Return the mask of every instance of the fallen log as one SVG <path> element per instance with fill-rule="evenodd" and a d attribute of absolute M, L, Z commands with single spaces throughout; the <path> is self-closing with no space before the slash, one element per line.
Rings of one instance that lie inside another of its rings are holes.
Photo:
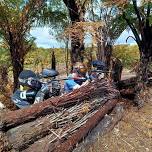
<path fill-rule="evenodd" d="M 127 88 L 129 89 L 124 89 L 120 90 L 120 93 L 123 98 L 127 99 L 134 100 L 135 96 L 135 88 Z"/>
<path fill-rule="evenodd" d="M 131 78 L 119 81 L 120 82 L 117 82 L 116 86 L 117 86 L 119 90 L 133 88 L 136 86 L 137 82 L 137 77 L 131 77 Z M 150 76 L 148 79 L 148 85 L 147 83 L 148 88 L 150 86 L 152 86 L 152 79 Z"/>
<path fill-rule="evenodd" d="M 58 145 L 53 151 L 54 152 L 69 152 L 73 150 L 73 149 L 76 145 L 78 143 L 85 137 L 86 137 L 89 132 L 90 131 L 96 126 L 99 121 L 103 118 L 106 113 L 114 107 L 115 107 L 115 106 L 118 102 L 118 100 L 114 99 L 110 100 L 104 105 L 105 106 L 99 108 L 97 112 L 89 119 L 88 120 L 87 122 L 74 133 L 64 142 Z"/>
<path fill-rule="evenodd" d="M 61 140 L 59 141 L 55 134 L 51 134 L 47 136 L 46 136 L 43 138 L 37 141 L 33 144 L 31 145 L 26 149 L 21 152 L 52 152 L 55 148 L 56 147 L 63 141 Z M 57 138 L 57 141 L 54 143 L 50 143 L 55 139 L 53 138 Z M 58 134 L 60 133 L 60 129 L 57 129 L 56 132 Z"/>
<path fill-rule="evenodd" d="M 11 149 L 13 148 L 8 146 L 9 142 L 7 136 L 5 135 L 6 134 L 0 131 L 0 152 L 6 152 L 13 151 L 11 152 L 15 151 L 14 152 L 16 151 L 13 149 Z"/>
<path fill-rule="evenodd" d="M 118 91 L 106 80 L 99 80 L 94 82 L 88 84 L 87 86 L 83 86 L 79 89 L 74 90 L 72 93 L 66 94 L 62 96 L 49 99 L 41 103 L 39 103 L 27 108 L 14 111 L 12 111 L 5 113 L 5 112 L 0 115 L 1 122 L 0 123 L 0 130 L 2 130 L 6 131 L 14 127 L 27 122 L 34 120 L 39 117 L 48 114 L 52 113 L 61 109 L 55 107 L 65 106 L 70 105 L 68 104 L 80 102 L 85 100 L 88 99 L 94 98 L 96 96 L 109 96 L 109 99 L 113 96 L 112 98 L 119 96 L 119 91 Z M 111 92 L 116 92 L 113 94 L 111 94 Z"/>
<path fill-rule="evenodd" d="M 122 118 L 124 114 L 124 107 L 125 107 L 124 103 L 118 103 L 116 106 L 109 115 L 105 115 L 104 117 L 99 123 L 89 134 L 81 143 L 77 145 L 77 147 L 72 151 L 74 152 L 78 152 L 89 151 L 90 146 L 91 147 L 97 142 L 98 138 L 102 138 L 105 134 L 112 130 L 115 126 Z"/>
<path fill-rule="evenodd" d="M 137 78 L 138 77 L 134 77 L 124 80 L 122 80 L 117 83 L 117 86 L 119 90 L 131 88 L 134 88 L 136 84 Z"/>
<path fill-rule="evenodd" d="M 51 134 L 45 137 L 40 140 L 39 140 L 27 148 L 28 149 L 23 150 L 23 152 L 52 152 L 50 151 L 55 152 L 53 151 L 61 152 L 59 151 L 67 152 L 71 150 L 77 143 L 78 142 L 84 138 L 92 128 L 94 128 L 97 124 L 104 116 L 107 113 L 118 103 L 118 100 L 116 99 L 110 99 L 112 100 L 107 101 L 104 105 L 99 107 L 99 108 L 85 123 L 72 134 L 71 133 L 67 136 L 64 136 L 62 137 L 59 132 L 61 131 L 55 131 L 57 132 L 56 139 L 54 142 L 52 142 L 54 137 L 51 137 L 55 135 L 56 134 Z M 66 126 L 65 127 L 66 129 Z M 62 146 L 59 146 L 60 145 Z"/>
<path fill-rule="evenodd" d="M 65 121 L 65 123 L 71 119 L 71 123 L 73 119 L 74 120 L 81 117 L 78 115 L 84 116 L 82 115 L 86 113 L 83 112 L 83 109 L 86 105 L 85 101 L 84 103 L 72 107 L 68 109 L 64 109 L 63 111 L 57 113 L 53 113 L 44 117 L 37 119 L 36 120 L 32 122 L 26 123 L 17 127 L 11 129 L 7 131 L 6 135 L 8 136 L 9 142 L 13 147 L 15 150 L 20 151 L 26 148 L 31 144 L 49 134 L 51 134 L 51 129 L 56 129 L 60 126 L 58 122 L 62 120 L 62 122 Z M 90 104 L 96 102 L 92 99 L 93 100 L 88 102 L 90 103 L 87 103 L 87 106 L 89 106 L 89 109 L 87 109 L 87 113 L 97 107 L 95 106 L 97 105 Z M 100 101 L 100 105 L 101 107 L 104 103 L 105 105 L 106 100 L 101 98 L 99 99 L 96 98 L 95 100 L 98 100 L 98 104 Z M 70 118 L 70 114 L 72 115 Z"/>
<path fill-rule="evenodd" d="M 55 127 L 55 123 L 52 123 L 50 118 L 48 117 L 50 116 L 45 116 L 47 117 L 38 118 L 40 119 L 27 123 L 26 123 L 17 127 L 11 129 L 7 131 L 6 135 L 8 138 L 9 142 L 7 146 L 8 147 L 10 147 L 12 144 L 12 148 L 16 150 L 16 151 L 20 151 L 26 148 L 31 144 L 35 142 L 37 140 L 42 138 L 50 133 L 50 128 L 54 128 Z"/>
<path fill-rule="evenodd" d="M 116 84 L 118 89 L 119 89 L 120 93 L 120 95 L 124 98 L 132 100 L 136 99 L 135 98 L 136 92 L 135 88 L 137 84 L 137 77 L 133 77 L 125 80 L 122 80 L 120 81 Z M 151 87 L 152 85 L 152 79 L 149 78 L 147 85 L 147 87 Z"/>

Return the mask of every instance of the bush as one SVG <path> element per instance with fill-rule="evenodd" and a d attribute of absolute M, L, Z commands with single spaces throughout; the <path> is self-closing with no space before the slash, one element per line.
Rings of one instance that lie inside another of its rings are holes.
<path fill-rule="evenodd" d="M 119 58 L 122 62 L 123 66 L 127 68 L 131 68 L 135 66 L 135 65 L 139 60 L 139 50 L 137 45 L 116 45 L 115 47 L 114 45 L 113 55 L 114 57 Z"/>

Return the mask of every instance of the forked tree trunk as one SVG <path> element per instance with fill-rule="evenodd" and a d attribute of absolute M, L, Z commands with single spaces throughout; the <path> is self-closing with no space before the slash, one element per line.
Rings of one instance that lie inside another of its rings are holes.
<path fill-rule="evenodd" d="M 145 100 L 144 98 L 148 95 L 145 94 L 146 85 L 148 81 L 148 65 L 151 59 L 152 55 L 152 26 L 150 21 L 151 9 L 151 3 L 149 0 L 144 7 L 145 12 L 143 13 L 136 3 L 139 1 L 135 0 L 132 0 L 133 8 L 134 8 L 134 12 L 137 17 L 138 24 L 136 25 L 139 27 L 136 27 L 134 23 L 128 18 L 124 11 L 123 13 L 123 17 L 126 21 L 133 33 L 136 41 L 139 48 L 140 57 L 140 61 L 139 68 L 137 74 L 137 84 L 135 88 L 136 92 L 135 102 L 137 103 L 139 107 L 142 106 Z"/>

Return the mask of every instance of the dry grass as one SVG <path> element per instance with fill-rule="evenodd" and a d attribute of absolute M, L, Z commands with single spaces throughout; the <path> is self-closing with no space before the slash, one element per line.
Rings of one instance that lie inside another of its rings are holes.
<path fill-rule="evenodd" d="M 88 150 L 84 150 L 84 152 L 152 152 L 152 99 L 148 101 L 142 109 L 138 110 L 134 107 L 133 106 L 129 106 L 126 111 L 125 114 L 124 118 L 117 124 L 113 130 L 104 136 L 103 137 L 99 137 L 94 145 L 88 148 Z"/>

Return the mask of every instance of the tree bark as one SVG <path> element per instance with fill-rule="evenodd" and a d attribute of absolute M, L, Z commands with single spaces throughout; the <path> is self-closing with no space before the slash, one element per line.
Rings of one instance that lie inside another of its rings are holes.
<path fill-rule="evenodd" d="M 12 146 L 8 146 L 9 142 L 7 137 L 6 134 L 0 131 L 0 151 L 3 152 L 8 152 L 12 150 L 12 151 L 15 150 L 10 147 Z"/>
<path fill-rule="evenodd" d="M 46 117 L 43 117 L 34 121 L 21 125 L 18 127 L 10 129 L 6 134 L 8 138 L 9 144 L 7 145 L 9 148 L 9 145 L 13 145 L 13 149 L 15 149 L 17 151 L 21 151 L 27 148 L 36 141 L 50 134 L 51 133 L 50 129 L 55 128 L 56 128 L 56 123 L 52 123 L 51 120 L 51 115 L 47 115 Z M 53 114 L 52 115 L 53 117 Z"/>
<path fill-rule="evenodd" d="M 107 43 L 105 50 L 105 62 L 107 70 L 106 68 L 106 70 L 109 71 L 110 69 L 111 60 L 112 54 L 112 45 Z M 106 77 L 109 77 L 111 75 L 108 73 L 106 73 Z"/>
<path fill-rule="evenodd" d="M 112 66 L 111 70 L 112 68 L 111 79 L 116 83 L 117 83 L 121 80 L 121 76 L 123 67 L 121 61 L 119 59 L 115 58 L 113 59 L 112 60 Z"/>
<path fill-rule="evenodd" d="M 16 37 L 16 34 L 11 32 L 9 32 L 9 44 L 10 48 L 11 60 L 13 68 L 13 72 L 14 84 L 14 88 L 13 92 L 14 91 L 18 88 L 18 80 L 19 74 L 23 71 L 24 57 L 25 51 L 22 43 L 24 42 L 20 39 L 23 39 L 19 36 L 20 37 Z"/>
<path fill-rule="evenodd" d="M 140 62 L 139 67 L 137 74 L 137 82 L 135 88 L 135 93 L 136 93 L 134 101 L 139 107 L 142 107 L 144 103 L 144 98 L 145 94 L 144 96 L 145 93 L 144 93 L 146 90 L 148 82 L 148 68 L 149 62 L 148 60 L 150 59 L 146 58 L 145 59 L 142 55 Z"/>
<path fill-rule="evenodd" d="M 16 52 L 17 51 L 13 51 L 11 57 L 13 69 L 13 74 L 14 82 L 14 86 L 13 93 L 18 87 L 18 79 L 19 75 L 23 70 L 24 59 L 19 56 L 18 51 Z"/>
<path fill-rule="evenodd" d="M 103 26 L 105 27 L 99 27 L 99 28 L 97 32 L 99 33 L 96 34 L 97 44 L 97 59 L 102 61 L 105 62 L 105 59 L 106 55 L 105 57 L 106 47 L 106 37 L 105 28 L 107 27 Z"/>

